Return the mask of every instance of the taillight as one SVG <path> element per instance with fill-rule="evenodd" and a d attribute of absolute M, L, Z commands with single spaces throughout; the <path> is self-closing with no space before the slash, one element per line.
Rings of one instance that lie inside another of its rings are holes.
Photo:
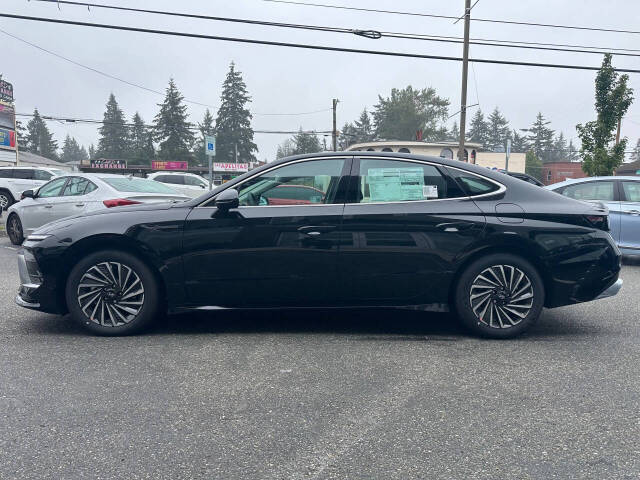
<path fill-rule="evenodd" d="M 107 208 L 139 204 L 142 202 L 126 199 L 111 199 L 109 200 L 104 200 L 103 203 Z"/>
<path fill-rule="evenodd" d="M 586 215 L 585 217 L 589 224 L 595 228 L 606 231 L 609 231 L 608 216 L 606 215 Z"/>

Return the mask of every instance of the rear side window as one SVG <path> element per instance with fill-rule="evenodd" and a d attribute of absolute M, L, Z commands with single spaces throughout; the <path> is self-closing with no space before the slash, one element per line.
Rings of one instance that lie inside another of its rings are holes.
<path fill-rule="evenodd" d="M 103 177 L 102 180 L 116 190 L 120 192 L 151 193 L 176 194 L 174 190 L 162 183 L 146 179 L 134 177 Z"/>
<path fill-rule="evenodd" d="M 566 186 L 561 192 L 562 195 L 579 200 L 589 200 L 614 201 L 614 188 L 615 186 L 613 181 L 594 181 L 592 182 L 587 182 Z"/>
<path fill-rule="evenodd" d="M 13 178 L 13 169 L 0 169 L 0 178 Z"/>
<path fill-rule="evenodd" d="M 90 183 L 87 179 L 79 177 L 72 177 L 69 181 L 65 187 L 62 194 L 64 196 L 80 196 L 85 194 L 88 186 Z"/>
<path fill-rule="evenodd" d="M 185 176 L 184 178 L 183 176 L 184 183 L 185 185 L 194 186 L 200 186 L 205 185 L 203 181 L 197 178 L 198 177 Z"/>
<path fill-rule="evenodd" d="M 23 179 L 30 179 L 30 180 L 34 179 L 34 170 L 30 169 L 15 169 L 14 172 L 14 178 Z"/>
<path fill-rule="evenodd" d="M 397 160 L 360 158 L 359 203 L 401 202 L 410 201 L 420 201 L 438 199 L 457 198 L 466 196 L 451 178 L 442 174 L 437 167 L 427 164 Z"/>
<path fill-rule="evenodd" d="M 183 184 L 183 177 L 178 175 L 160 175 L 154 179 L 155 181 L 164 183 L 180 185 Z"/>
<path fill-rule="evenodd" d="M 633 202 L 640 202 L 640 182 L 627 181 L 623 181 L 622 183 L 625 199 L 626 201 Z"/>
<path fill-rule="evenodd" d="M 467 195 L 474 196 L 486 194 L 500 190 L 500 185 L 482 177 L 466 171 L 453 168 L 446 169 L 457 179 L 460 185 L 465 191 Z"/>

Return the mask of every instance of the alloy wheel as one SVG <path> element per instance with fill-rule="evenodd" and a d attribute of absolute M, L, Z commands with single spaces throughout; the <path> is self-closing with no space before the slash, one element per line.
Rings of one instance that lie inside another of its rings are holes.
<path fill-rule="evenodd" d="M 9 204 L 9 198 L 4 194 L 0 194 L 0 209 L 5 210 L 8 208 Z"/>
<path fill-rule="evenodd" d="M 532 308 L 534 295 L 532 283 L 526 274 L 518 268 L 511 265 L 494 265 L 487 268 L 477 275 L 471 285 L 469 299 L 472 310 L 480 322 L 492 328 L 508 328 L 519 324 L 528 314 Z"/>
<path fill-rule="evenodd" d="M 117 262 L 102 262 L 90 267 L 81 277 L 77 290 L 77 299 L 81 309 L 92 322 L 105 327 L 118 327 L 129 323 L 137 317 L 144 304 L 144 287 L 140 278 L 136 272 L 127 265 Z"/>
<path fill-rule="evenodd" d="M 22 237 L 22 230 L 19 218 L 14 214 L 10 219 L 8 227 L 10 236 L 17 241 L 19 239 Z"/>

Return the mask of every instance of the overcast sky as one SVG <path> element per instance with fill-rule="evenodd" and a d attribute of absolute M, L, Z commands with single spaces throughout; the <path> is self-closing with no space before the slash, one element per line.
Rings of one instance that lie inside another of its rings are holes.
<path fill-rule="evenodd" d="M 232 60 L 243 75 L 252 99 L 253 129 L 331 130 L 331 98 L 339 98 L 338 125 L 355 120 L 364 107 L 371 109 L 380 94 L 387 97 L 392 87 L 434 87 L 439 95 L 451 99 L 450 113 L 459 110 L 461 66 L 458 62 L 314 51 L 114 31 L 0 18 L 0 29 L 83 64 L 155 90 L 163 91 L 172 76 L 186 99 L 210 105 L 215 117 L 222 83 Z M 148 123 L 153 119 L 162 96 L 95 74 L 0 33 L 3 54 L 0 70 L 5 79 L 13 83 L 17 112 L 32 112 L 36 106 L 42 114 L 101 119 L 109 92 L 113 92 L 128 118 L 137 110 Z M 469 104 L 478 103 L 486 115 L 497 105 L 515 129 L 529 127 L 539 110 L 552 122 L 550 126 L 576 141 L 575 124 L 594 119 L 594 72 L 483 64 L 475 64 L 469 75 Z M 313 32 L 126 13 L 17 0 L 2 0 L 3 12 L 28 15 L 271 40 L 440 55 L 461 56 L 462 45 L 392 39 L 371 40 L 344 34 Z M 180 2 L 164 0 L 93 0 L 97 3 L 113 4 L 211 15 L 389 31 L 458 36 L 463 35 L 463 22 L 453 25 L 452 20 L 339 10 L 272 3 L 261 0 L 188 0 Z M 640 4 L 637 0 L 531 0 L 526 2 L 509 0 L 480 0 L 472 12 L 472 17 L 591 26 L 632 30 L 639 30 Z M 640 35 L 471 22 L 471 37 L 479 38 L 591 45 L 615 48 L 640 48 Z M 599 66 L 602 60 L 600 55 L 536 51 L 471 45 L 470 57 Z M 463 14 L 464 0 L 403 0 L 325 0 L 332 4 L 449 15 Z M 631 149 L 640 135 L 640 74 L 629 74 L 638 99 L 623 121 L 622 134 L 628 137 Z M 86 146 L 97 141 L 96 126 L 48 123 L 60 144 L 68 132 Z M 285 135 L 255 134 L 259 159 L 274 159 L 277 145 L 289 136 Z M 640 57 L 614 57 L 614 66 L 640 69 Z M 188 104 L 191 122 L 201 121 L 205 107 Z M 270 116 L 258 114 L 307 112 L 328 109 L 312 115 Z"/>

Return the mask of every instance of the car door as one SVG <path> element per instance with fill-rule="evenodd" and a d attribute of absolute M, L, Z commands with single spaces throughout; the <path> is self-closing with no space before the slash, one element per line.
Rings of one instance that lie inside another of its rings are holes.
<path fill-rule="evenodd" d="M 50 199 L 51 206 L 49 215 L 50 221 L 81 214 L 88 210 L 91 193 L 97 188 L 94 184 L 87 179 L 82 177 L 67 177 L 69 178 L 60 195 Z"/>
<path fill-rule="evenodd" d="M 25 230 L 33 230 L 53 220 L 52 215 L 52 200 L 58 197 L 62 192 L 64 186 L 67 181 L 67 177 L 60 177 L 52 180 L 38 189 L 35 198 L 26 200 L 24 206 L 22 207 L 20 216 Z"/>
<path fill-rule="evenodd" d="M 344 289 L 353 305 L 414 305 L 446 303 L 448 287 L 454 273 L 451 266 L 459 254 L 467 249 L 483 235 L 485 218 L 481 211 L 446 171 L 438 165 L 416 160 L 365 157 L 355 160 L 349 192 L 350 196 L 344 210 L 339 258 L 339 264 L 345 280 Z"/>
<path fill-rule="evenodd" d="M 185 194 L 193 198 L 195 198 L 201 195 L 207 191 L 208 186 L 203 180 L 198 177 L 194 175 L 184 175 L 184 184 L 183 188 Z"/>
<path fill-rule="evenodd" d="M 615 242 L 619 245 L 621 241 L 621 206 L 620 197 L 615 179 L 607 180 L 609 179 L 580 182 L 571 184 L 556 190 L 563 195 L 577 200 L 588 201 L 592 202 L 597 201 L 601 202 L 607 206 L 609 210 L 609 218 L 610 232 Z"/>
<path fill-rule="evenodd" d="M 184 234 L 184 265 L 186 293 L 192 304 L 214 306 L 319 306 L 333 303 L 339 291 L 337 256 L 339 232 L 344 200 L 344 187 L 350 167 L 350 158 L 345 156 L 295 161 L 266 170 L 234 186 L 239 192 L 240 206 L 225 213 L 216 209 L 212 203 L 194 208 L 186 220 Z M 302 185 L 312 186 L 323 192 L 314 204 L 304 203 L 274 206 L 268 204 L 265 195 L 281 185 Z"/>
<path fill-rule="evenodd" d="M 640 181 L 626 180 L 620 181 L 621 188 L 620 192 L 621 196 L 620 209 L 620 221 L 621 239 L 619 243 L 620 247 L 640 251 Z"/>

